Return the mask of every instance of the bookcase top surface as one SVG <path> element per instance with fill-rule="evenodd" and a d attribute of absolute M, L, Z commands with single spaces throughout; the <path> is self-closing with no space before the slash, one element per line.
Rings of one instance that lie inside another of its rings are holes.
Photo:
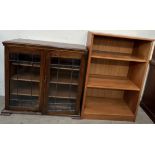
<path fill-rule="evenodd" d="M 21 45 L 32 46 L 44 48 L 54 48 L 63 49 L 78 50 L 86 51 L 87 50 L 86 46 L 77 44 L 60 43 L 56 42 L 44 41 L 37 40 L 25 39 L 12 39 L 14 40 L 5 41 L 4 40 L 3 45 Z"/>
<path fill-rule="evenodd" d="M 124 39 L 122 38 L 127 39 L 139 40 L 148 41 L 155 41 L 155 37 L 154 39 L 150 38 L 139 37 L 135 36 L 129 36 L 125 35 L 113 34 L 108 33 L 96 32 L 90 31 L 88 32 L 94 35 L 101 36 L 109 37 L 120 38 Z"/>

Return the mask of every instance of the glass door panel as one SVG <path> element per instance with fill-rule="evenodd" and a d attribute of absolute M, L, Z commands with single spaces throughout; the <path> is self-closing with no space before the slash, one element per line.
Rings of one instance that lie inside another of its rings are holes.
<path fill-rule="evenodd" d="M 10 91 L 9 106 L 16 108 L 25 109 L 37 109 L 39 108 L 39 104 L 40 86 L 40 61 L 41 59 L 39 54 L 33 54 L 11 53 L 11 51 L 9 55 L 10 69 L 10 77 L 9 81 L 10 85 Z"/>
<path fill-rule="evenodd" d="M 76 106 L 78 91 L 78 86 L 80 70 L 80 59 L 55 57 L 51 57 L 50 60 L 50 75 L 48 89 L 48 111 L 57 113 L 76 113 Z"/>

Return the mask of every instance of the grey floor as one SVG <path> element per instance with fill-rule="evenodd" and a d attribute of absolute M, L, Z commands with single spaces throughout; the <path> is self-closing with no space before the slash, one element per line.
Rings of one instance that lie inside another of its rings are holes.
<path fill-rule="evenodd" d="M 13 114 L 9 116 L 6 116 L 0 115 L 0 124 L 130 124 L 134 122 L 111 121 L 99 120 L 81 120 L 73 119 L 69 117 L 60 117 L 52 116 L 34 115 Z M 133 123 L 140 124 L 151 124 L 153 123 L 150 119 L 141 108 L 139 108 L 137 117 L 136 122 Z M 0 97 L 0 112 L 3 109 L 4 105 L 4 97 Z"/>

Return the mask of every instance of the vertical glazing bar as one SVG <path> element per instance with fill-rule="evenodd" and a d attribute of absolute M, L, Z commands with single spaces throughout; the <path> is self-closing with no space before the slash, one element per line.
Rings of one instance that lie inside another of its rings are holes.
<path fill-rule="evenodd" d="M 34 55 L 32 53 L 32 58 L 31 62 L 32 66 L 30 70 L 31 76 L 31 80 L 30 78 L 31 82 L 31 107 L 32 105 L 32 92 L 33 94 L 32 90 L 33 92 L 32 88 L 33 86 L 32 79 L 32 75 L 34 67 L 34 61 L 33 63 L 34 59 L 33 61 Z"/>
<path fill-rule="evenodd" d="M 19 71 L 19 67 L 20 63 L 19 65 L 20 61 L 19 58 L 19 54 L 17 54 L 17 84 L 16 82 L 17 90 L 17 96 L 16 94 L 17 98 L 18 105 L 19 103 L 19 94 L 18 96 L 19 87 L 18 89 L 19 83 L 18 84 L 19 80 L 18 82 L 19 78 L 18 75 Z"/>
<path fill-rule="evenodd" d="M 55 100 L 55 104 L 57 104 L 57 101 L 56 96 L 59 92 L 58 91 L 58 86 L 59 74 L 59 68 L 57 68 L 56 83 L 56 91 Z M 58 66 L 60 66 L 60 58 L 56 58 L 58 59 Z"/>
<path fill-rule="evenodd" d="M 69 87 L 69 96 L 71 99 L 72 95 L 71 97 L 72 89 L 72 84 L 73 72 L 73 67 L 74 63 L 73 62 L 73 58 L 72 60 L 72 64 L 71 67 L 72 65 L 71 69 L 72 67 L 71 74 L 71 81 Z"/>

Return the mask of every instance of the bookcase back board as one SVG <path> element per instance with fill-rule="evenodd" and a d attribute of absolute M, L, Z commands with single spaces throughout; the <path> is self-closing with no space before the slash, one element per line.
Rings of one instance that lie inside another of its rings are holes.
<path fill-rule="evenodd" d="M 89 32 L 88 37 L 87 45 L 89 50 L 89 54 L 87 68 L 86 78 L 84 92 L 82 111 L 82 118 L 98 119 L 121 120 L 134 121 L 136 117 L 137 110 L 144 80 L 151 52 L 153 48 L 153 40 L 149 39 L 132 37 L 104 34 Z"/>
<path fill-rule="evenodd" d="M 18 111 L 35 112 L 39 112 L 43 114 L 62 115 L 79 115 L 80 111 L 82 95 L 84 74 L 85 70 L 85 62 L 87 51 L 85 47 L 80 45 L 63 44 L 59 43 L 48 42 L 31 40 L 17 39 L 18 40 L 5 41 L 3 43 L 5 47 L 5 104 L 5 110 Z"/>

